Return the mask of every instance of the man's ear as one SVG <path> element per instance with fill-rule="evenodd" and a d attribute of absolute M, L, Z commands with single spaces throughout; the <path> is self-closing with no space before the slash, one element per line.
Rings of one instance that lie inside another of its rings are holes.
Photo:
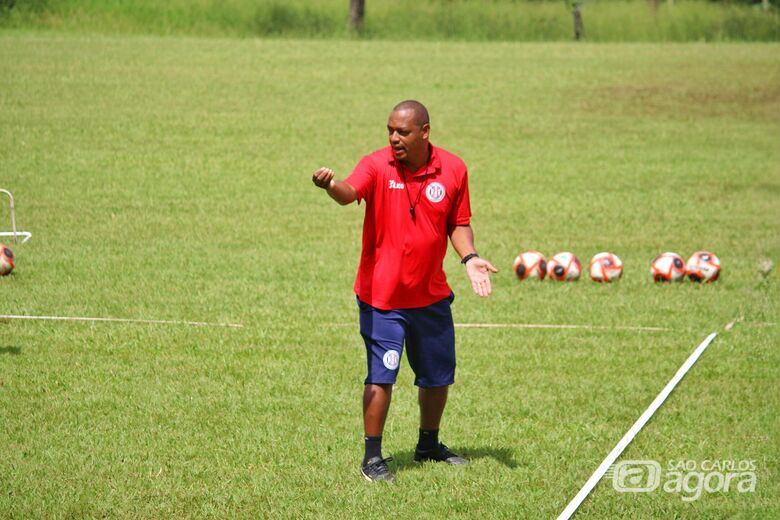
<path fill-rule="evenodd" d="M 430 130 L 430 125 L 429 123 L 425 123 L 422 127 L 422 137 L 427 140 L 429 138 Z"/>

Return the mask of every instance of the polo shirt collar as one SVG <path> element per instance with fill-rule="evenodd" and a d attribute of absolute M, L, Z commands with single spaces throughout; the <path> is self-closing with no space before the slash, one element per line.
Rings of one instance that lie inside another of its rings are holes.
<path fill-rule="evenodd" d="M 441 170 L 441 160 L 438 152 L 438 148 L 429 143 L 430 158 L 427 165 L 425 165 L 412 175 L 414 177 L 418 177 L 437 172 Z M 392 149 L 390 149 L 390 156 L 388 162 L 395 166 L 402 166 L 396 162 L 392 154 Z"/>

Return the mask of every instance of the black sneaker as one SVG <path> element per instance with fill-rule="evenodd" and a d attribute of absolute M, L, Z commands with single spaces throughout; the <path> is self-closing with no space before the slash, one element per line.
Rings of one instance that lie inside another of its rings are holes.
<path fill-rule="evenodd" d="M 384 459 L 378 456 L 370 459 L 364 464 L 361 467 L 361 472 L 365 479 L 372 482 L 381 481 L 393 482 L 395 478 L 393 474 L 389 469 L 387 465 L 388 461 L 392 460 L 392 456 Z"/>
<path fill-rule="evenodd" d="M 420 450 L 419 448 L 415 450 L 414 461 L 417 462 L 431 461 L 442 462 L 446 462 L 452 465 L 464 465 L 470 462 L 466 459 L 461 457 L 452 452 L 447 446 L 441 443 L 436 447 L 429 450 Z"/>

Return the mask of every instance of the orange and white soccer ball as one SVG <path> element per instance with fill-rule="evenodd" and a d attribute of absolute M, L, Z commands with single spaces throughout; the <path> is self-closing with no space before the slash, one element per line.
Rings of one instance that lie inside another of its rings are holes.
<path fill-rule="evenodd" d="M 11 273 L 14 268 L 14 255 L 10 248 L 3 244 L 0 244 L 0 276 L 5 276 Z"/>
<path fill-rule="evenodd" d="M 719 276 L 721 267 L 718 257 L 709 251 L 697 251 L 688 260 L 686 267 L 686 273 L 690 280 L 703 283 L 713 282 L 717 280 Z"/>
<path fill-rule="evenodd" d="M 681 281 L 685 275 L 685 262 L 681 256 L 672 252 L 665 252 L 655 258 L 651 263 L 651 274 L 656 282 L 660 282 Z"/>
<path fill-rule="evenodd" d="M 514 272 L 520 280 L 530 279 L 543 280 L 546 274 L 547 263 L 545 257 L 540 253 L 536 251 L 528 251 L 522 253 L 515 258 L 513 268 Z"/>
<path fill-rule="evenodd" d="M 622 276 L 623 268 L 621 259 L 612 253 L 606 252 L 600 252 L 591 259 L 589 266 L 589 272 L 592 280 L 600 282 L 611 282 L 617 280 Z"/>
<path fill-rule="evenodd" d="M 579 279 L 581 272 L 581 264 L 575 255 L 570 252 L 562 252 L 553 256 L 547 263 L 547 274 L 550 279 L 560 281 L 575 281 Z"/>

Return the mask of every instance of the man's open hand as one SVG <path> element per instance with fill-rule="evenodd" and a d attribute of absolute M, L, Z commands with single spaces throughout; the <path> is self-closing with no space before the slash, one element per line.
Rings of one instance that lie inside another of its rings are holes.
<path fill-rule="evenodd" d="M 486 297 L 491 294 L 492 288 L 489 273 L 497 273 L 498 271 L 489 261 L 475 256 L 466 263 L 467 274 L 471 282 L 474 292 L 481 297 Z"/>

